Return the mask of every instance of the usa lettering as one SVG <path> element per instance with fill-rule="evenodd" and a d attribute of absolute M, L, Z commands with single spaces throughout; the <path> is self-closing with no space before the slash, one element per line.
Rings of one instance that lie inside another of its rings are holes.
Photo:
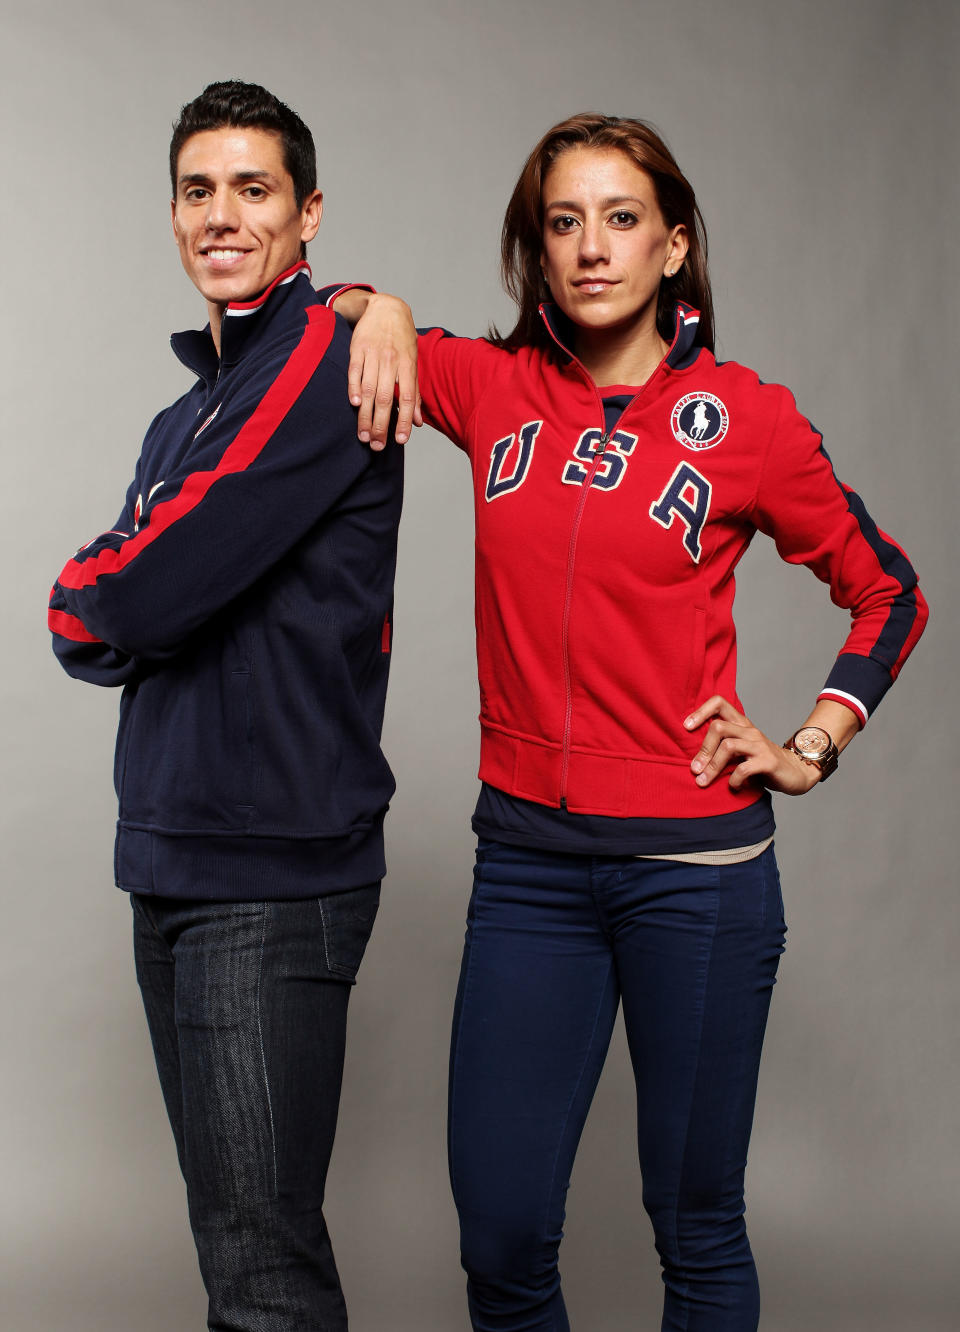
<path fill-rule="evenodd" d="M 519 436 L 512 434 L 499 440 L 493 445 L 485 495 L 488 502 L 518 489 L 526 478 L 533 458 L 535 441 L 543 424 L 542 419 L 524 424 L 519 431 Z M 514 458 L 514 446 L 518 442 L 518 450 Z"/>
<path fill-rule="evenodd" d="M 628 459 L 637 443 L 638 437 L 617 429 L 605 441 L 603 432 L 595 427 L 584 431 L 574 449 L 574 455 L 580 462 L 567 462 L 562 475 L 563 483 L 579 486 L 584 483 L 598 455 L 602 449 L 602 459 L 590 484 L 602 490 L 611 490 L 617 488 L 625 475 Z"/>
<path fill-rule="evenodd" d="M 665 529 L 669 530 L 676 518 L 685 526 L 683 544 L 694 563 L 699 563 L 701 556 L 701 534 L 709 512 L 712 490 L 710 483 L 690 464 L 684 462 L 679 464 L 658 500 L 649 508 L 650 516 Z"/>

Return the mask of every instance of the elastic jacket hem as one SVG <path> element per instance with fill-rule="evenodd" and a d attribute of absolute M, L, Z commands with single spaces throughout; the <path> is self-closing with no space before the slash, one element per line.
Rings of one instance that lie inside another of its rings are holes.
<path fill-rule="evenodd" d="M 339 892 L 382 879 L 385 873 L 382 812 L 370 825 L 340 836 L 297 839 L 234 835 L 176 835 L 118 825 L 115 853 L 115 882 L 123 891 L 187 900 L 250 901 L 303 899 Z"/>
<path fill-rule="evenodd" d="M 732 792 L 724 781 L 704 790 L 689 781 L 689 758 L 660 755 L 626 757 L 572 749 L 565 755 L 561 743 L 550 744 L 502 732 L 481 722 L 480 780 L 524 799 L 578 813 L 626 818 L 636 816 L 639 810 L 649 818 L 700 818 L 728 814 L 754 804 L 764 792 L 752 786 L 741 792 Z M 667 776 L 667 769 L 676 774 L 675 780 Z"/>

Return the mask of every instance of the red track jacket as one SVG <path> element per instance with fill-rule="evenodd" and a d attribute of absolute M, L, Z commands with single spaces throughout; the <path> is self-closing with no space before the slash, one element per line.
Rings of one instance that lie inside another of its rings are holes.
<path fill-rule="evenodd" d="M 482 727 L 480 779 L 515 796 L 578 813 L 684 818 L 732 813 L 760 797 L 756 789 L 733 793 L 724 781 L 701 790 L 690 778 L 689 763 L 701 742 L 681 725 L 692 707 L 717 691 L 736 703 L 736 639 L 732 614 L 735 568 L 757 529 L 773 537 L 782 559 L 810 567 L 852 615 L 852 626 L 821 695 L 845 703 L 865 723 L 921 634 L 928 613 L 912 567 L 900 547 L 876 527 L 857 495 L 837 479 L 819 436 L 783 387 L 763 384 L 753 372 L 694 345 L 697 312 L 678 305 L 674 342 L 664 360 L 607 437 L 600 394 L 586 370 L 562 345 L 550 307 L 541 309 L 560 354 L 527 347 L 515 354 L 434 328 L 420 337 L 420 383 L 426 419 L 467 451 L 473 471 L 476 519 L 476 615 Z"/>

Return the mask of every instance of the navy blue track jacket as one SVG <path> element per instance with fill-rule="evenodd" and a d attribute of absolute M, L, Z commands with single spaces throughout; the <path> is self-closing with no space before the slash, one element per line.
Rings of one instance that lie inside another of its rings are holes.
<path fill-rule="evenodd" d="M 55 651 L 68 674 L 101 685 L 124 685 L 114 772 L 120 804 L 115 881 L 126 890 L 191 899 L 250 900 L 306 897 L 377 881 L 384 872 L 382 823 L 395 782 L 379 747 L 392 635 L 392 594 L 402 490 L 402 451 L 395 445 L 378 454 L 359 442 L 346 388 L 350 331 L 312 291 L 308 266 L 298 263 L 255 301 L 230 305 L 224 313 L 219 361 L 209 330 L 174 335 L 173 350 L 199 381 L 150 425 L 122 514 L 115 526 L 81 549 L 65 566 L 51 594 L 49 620 Z"/>

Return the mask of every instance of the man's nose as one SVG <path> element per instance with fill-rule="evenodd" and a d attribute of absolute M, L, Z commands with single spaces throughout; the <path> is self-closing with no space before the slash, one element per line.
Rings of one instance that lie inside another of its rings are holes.
<path fill-rule="evenodd" d="M 205 225 L 209 230 L 220 231 L 235 230 L 238 225 L 239 211 L 234 195 L 230 190 L 216 190 L 211 196 L 208 203 L 205 221 Z"/>

